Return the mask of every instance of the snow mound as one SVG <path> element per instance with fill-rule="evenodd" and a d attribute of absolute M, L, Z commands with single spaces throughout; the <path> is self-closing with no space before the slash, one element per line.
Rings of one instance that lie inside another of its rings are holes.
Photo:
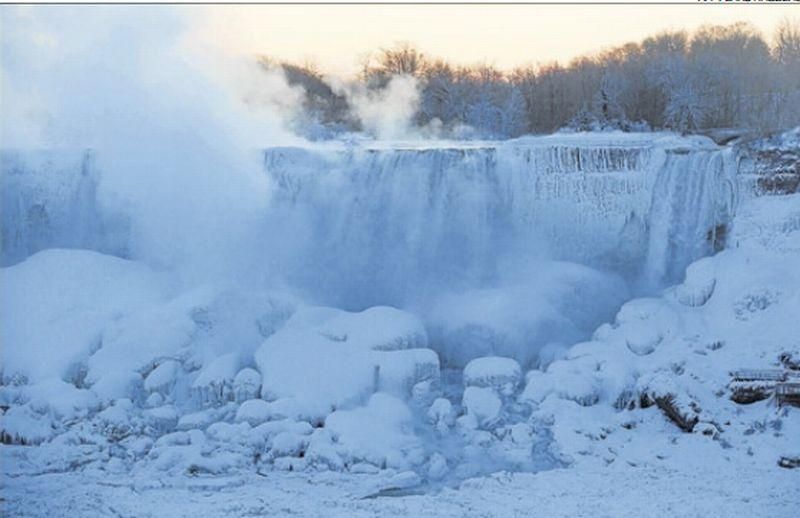
<path fill-rule="evenodd" d="M 462 421 L 465 426 L 473 428 L 479 426 L 485 428 L 491 427 L 499 418 L 502 407 L 502 401 L 492 388 L 484 387 L 469 386 L 465 390 L 463 396 L 462 403 L 467 412 Z"/>
<path fill-rule="evenodd" d="M 662 296 L 629 301 L 620 310 L 613 323 L 600 325 L 591 341 L 573 345 L 562 359 L 526 375 L 526 386 L 517 401 L 532 406 L 532 419 L 550 423 L 558 454 L 567 462 L 602 466 L 620 461 L 632 465 L 668 465 L 691 466 L 724 456 L 746 464 L 776 465 L 791 441 L 788 430 L 798 430 L 800 418 L 793 408 L 775 406 L 775 385 L 782 380 L 800 379 L 790 359 L 798 343 L 793 328 L 800 306 L 800 274 L 793 266 L 800 248 L 800 226 L 794 222 L 800 210 L 800 194 L 751 199 L 740 205 L 732 227 L 730 247 L 717 255 L 698 260 L 687 268 L 685 282 L 664 291 Z M 757 387 L 759 397 L 740 397 L 742 388 Z"/>
<path fill-rule="evenodd" d="M 439 363 L 436 354 L 431 350 L 408 347 L 427 343 L 427 338 L 421 325 L 415 317 L 391 308 L 375 308 L 359 313 L 350 313 L 330 308 L 308 308 L 300 310 L 287 322 L 286 326 L 267 339 L 255 354 L 255 361 L 262 375 L 261 397 L 271 401 L 289 398 L 299 406 L 302 414 L 312 418 L 321 419 L 337 408 L 350 406 L 366 401 L 376 390 L 384 390 L 408 397 L 413 386 L 421 382 L 438 380 Z M 386 324 L 395 317 L 398 321 L 393 324 Z"/>
<path fill-rule="evenodd" d="M 510 396 L 515 392 L 521 377 L 521 369 L 517 361 L 511 358 L 495 357 L 485 357 L 473 360 L 466 366 L 463 373 L 464 381 L 464 385 L 468 386 L 485 387 L 491 388 L 499 394 L 506 396 Z"/>
<path fill-rule="evenodd" d="M 89 251 L 52 249 L 37 253 L 22 263 L 0 270 L 0 321 L 14 324 L 0 326 L 3 346 L 1 352 L 3 377 L 22 376 L 32 381 L 55 377 L 67 380 L 80 375 L 81 366 L 100 345 L 103 329 L 116 318 L 161 302 L 169 293 L 163 278 L 142 264 Z"/>
<path fill-rule="evenodd" d="M 422 462 L 424 454 L 421 441 L 413 432 L 412 413 L 401 400 L 383 393 L 375 393 L 364 407 L 347 411 L 337 411 L 328 416 L 325 421 L 325 428 L 331 432 L 336 440 L 335 450 L 346 464 L 364 462 L 380 468 L 408 469 Z"/>

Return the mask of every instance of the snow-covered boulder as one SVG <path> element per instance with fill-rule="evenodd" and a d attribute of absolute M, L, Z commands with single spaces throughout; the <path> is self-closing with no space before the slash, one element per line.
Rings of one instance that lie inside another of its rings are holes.
<path fill-rule="evenodd" d="M 309 442 L 309 438 L 305 435 L 287 431 L 279 433 L 272 438 L 269 454 L 274 458 L 287 457 L 296 457 L 303 453 Z"/>
<path fill-rule="evenodd" d="M 466 416 L 467 420 L 462 421 L 469 427 L 478 426 L 484 428 L 489 428 L 496 423 L 500 415 L 502 408 L 502 401 L 492 388 L 484 387 L 468 386 L 464 391 L 462 403 L 467 412 Z"/>
<path fill-rule="evenodd" d="M 253 426 L 255 426 L 269 420 L 274 416 L 274 412 L 272 411 L 271 404 L 264 400 L 260 399 L 250 399 L 241 404 L 236 412 L 235 421 L 240 422 L 246 422 Z"/>
<path fill-rule="evenodd" d="M 501 357 L 483 357 L 470 361 L 463 371 L 464 386 L 487 387 L 493 389 L 498 395 L 509 396 L 515 392 L 521 377 L 521 368 L 515 359 Z"/>
<path fill-rule="evenodd" d="M 163 278 L 142 264 L 85 250 L 70 250 L 53 249 L 40 252 L 14 266 L 0 269 L 0 319 L 5 325 L 0 326 L 0 357 L 5 378 L 18 373 L 33 381 L 54 377 L 69 379 L 78 373 L 78 368 L 99 346 L 103 328 L 118 316 L 155 304 L 166 296 L 166 290 Z"/>
<path fill-rule="evenodd" d="M 171 360 L 179 362 L 187 357 L 197 330 L 196 324 L 191 317 L 191 310 L 212 295 L 205 290 L 196 290 L 179 296 L 162 304 L 154 304 L 138 311 L 126 314 L 104 328 L 102 336 L 102 347 L 89 358 L 86 380 L 103 399 L 114 399 L 123 397 L 138 398 L 135 375 L 150 374 L 161 365 Z M 166 365 L 151 382 L 151 390 L 163 381 L 166 385 L 161 389 L 167 389 L 178 376 L 180 370 L 175 363 Z M 129 380 L 125 385 L 118 382 L 124 379 Z M 172 380 L 166 380 L 170 375 L 174 376 Z"/>
<path fill-rule="evenodd" d="M 243 368 L 236 376 L 233 381 L 233 389 L 236 402 L 242 402 L 259 397 L 261 386 L 261 376 L 259 372 L 251 368 Z"/>
<path fill-rule="evenodd" d="M 58 379 L 49 379 L 32 385 L 24 387 L 23 393 L 32 406 L 40 411 L 49 413 L 58 420 L 70 420 L 78 418 L 84 418 L 98 409 L 100 402 L 94 393 L 90 390 L 82 389 Z"/>
<path fill-rule="evenodd" d="M 418 390 L 424 390 L 428 393 L 418 395 L 426 397 L 438 389 L 440 381 L 440 370 L 438 354 L 429 349 L 405 349 L 407 350 L 386 351 L 375 354 L 375 360 L 378 367 L 377 376 L 377 385 L 376 390 L 393 394 L 405 399 L 412 395 L 412 390 L 421 383 L 429 383 L 427 387 L 418 386 Z"/>
<path fill-rule="evenodd" d="M 0 440 L 6 444 L 23 444 L 28 445 L 41 443 L 52 438 L 56 432 L 52 418 L 48 414 L 35 411 L 28 403 L 24 405 L 12 407 L 5 412 L 0 420 Z"/>
<path fill-rule="evenodd" d="M 248 423 L 244 422 L 236 423 L 218 422 L 212 424 L 205 430 L 205 434 L 208 439 L 223 443 L 241 443 L 245 441 L 252 429 Z"/>
<path fill-rule="evenodd" d="M 526 387 L 517 399 L 523 403 L 540 403 L 551 394 L 556 394 L 559 398 L 573 401 L 583 406 L 590 406 L 598 402 L 600 395 L 600 389 L 595 375 L 596 365 L 591 358 L 584 360 L 560 360 L 552 363 L 545 372 L 535 370 L 528 373 L 526 377 Z"/>
<path fill-rule="evenodd" d="M 159 435 L 174 430 L 178 422 L 180 414 L 174 406 L 170 405 L 162 405 L 164 406 L 144 410 L 142 413 L 144 417 L 146 425 L 157 435 Z"/>
<path fill-rule="evenodd" d="M 440 480 L 447 474 L 450 469 L 448 465 L 447 460 L 441 453 L 435 452 L 428 461 L 427 475 L 430 480 Z"/>
<path fill-rule="evenodd" d="M 241 361 L 238 353 L 229 353 L 212 359 L 201 371 L 192 384 L 192 392 L 197 400 L 204 406 L 223 404 L 234 399 L 234 379 L 240 368 Z"/>
<path fill-rule="evenodd" d="M 340 454 L 339 447 L 335 442 L 335 433 L 328 429 L 324 428 L 316 428 L 311 435 L 304 457 L 307 461 L 309 466 L 312 466 L 318 469 L 326 469 L 336 471 L 343 471 L 345 468 L 345 462 Z M 353 465 L 360 464 L 355 462 Z"/>
<path fill-rule="evenodd" d="M 247 432 L 247 440 L 248 444 L 260 451 L 266 451 L 272 447 L 273 438 L 281 434 L 286 434 L 292 436 L 309 436 L 315 430 L 309 423 L 302 421 L 296 421 L 292 419 L 282 419 L 266 422 L 254 427 Z M 276 457 L 282 455 L 274 455 Z"/>
<path fill-rule="evenodd" d="M 405 349 L 424 348 L 428 346 L 427 334 L 421 321 L 414 315 L 391 307 L 375 306 L 358 313 L 339 311 L 320 325 L 319 333 L 334 340 L 343 340 L 358 348 L 381 351 L 391 351 Z"/>
<path fill-rule="evenodd" d="M 623 305 L 616 317 L 614 326 L 604 324 L 595 333 L 593 339 L 608 342 L 621 347 L 625 347 L 633 353 L 640 356 L 652 354 L 658 346 L 677 336 L 682 328 L 680 316 L 676 310 L 672 308 L 668 302 L 662 299 L 650 298 L 646 299 L 636 299 Z"/>
<path fill-rule="evenodd" d="M 100 433 L 111 440 L 118 441 L 135 434 L 141 433 L 144 424 L 137 414 L 138 413 L 132 401 L 128 399 L 120 399 L 114 401 L 112 405 L 99 412 L 95 418 L 95 425 Z"/>
<path fill-rule="evenodd" d="M 343 459 L 350 463 L 359 462 L 366 462 L 376 466 L 398 469 L 406 469 L 423 461 L 424 457 L 419 439 L 414 435 L 412 415 L 409 409 L 401 400 L 383 393 L 376 393 L 369 400 L 366 406 L 350 410 L 340 410 L 329 415 L 325 421 L 325 428 L 334 434 L 336 441 L 336 450 Z"/>
<path fill-rule="evenodd" d="M 122 386 L 114 380 L 133 379 L 131 374 L 152 375 L 151 371 L 169 361 L 177 362 L 174 381 L 180 388 L 178 397 L 185 397 L 184 383 L 190 383 L 191 372 L 203 367 L 207 378 L 210 363 L 229 354 L 237 354 L 241 359 L 249 362 L 255 349 L 271 334 L 287 320 L 295 306 L 289 298 L 256 290 L 250 291 L 223 285 L 205 285 L 179 294 L 163 303 L 155 304 L 134 312 L 124 314 L 104 328 L 102 336 L 102 347 L 89 358 L 87 380 L 104 399 L 123 397 L 137 397 L 136 387 Z M 193 388 L 194 395 L 201 404 L 218 404 L 232 397 L 231 379 L 201 380 L 201 384 Z M 158 376 L 168 377 L 173 368 L 166 366 L 164 372 L 157 372 L 146 390 L 154 390 Z M 163 392 L 173 384 L 169 383 L 159 391 Z"/>
<path fill-rule="evenodd" d="M 154 392 L 149 395 L 145 401 L 145 407 L 149 408 L 153 408 L 164 405 L 165 399 L 159 392 Z"/>
<path fill-rule="evenodd" d="M 350 313 L 330 308 L 312 308 L 297 310 L 284 327 L 267 339 L 255 354 L 256 363 L 262 375 L 261 397 L 268 400 L 291 399 L 305 418 L 322 419 L 335 409 L 364 402 L 377 390 L 383 389 L 407 398 L 416 382 L 438 379 L 438 358 L 433 351 L 418 348 L 428 342 L 420 321 L 409 314 L 390 308 L 373 308 L 360 313 Z"/>
<path fill-rule="evenodd" d="M 355 350 L 344 343 L 323 336 L 313 329 L 298 329 L 290 328 L 280 330 L 265 341 L 256 354 L 256 362 L 262 375 L 261 396 L 268 400 L 291 398 L 308 412 L 323 418 L 336 407 L 364 400 L 375 390 L 376 366 L 369 355 L 360 350 Z"/>
<path fill-rule="evenodd" d="M 437 398 L 431 405 L 426 414 L 429 422 L 440 434 L 446 433 L 453 425 L 455 421 L 455 414 L 451 402 L 444 398 Z"/>
<path fill-rule="evenodd" d="M 561 342 L 550 342 L 542 347 L 539 351 L 537 357 L 536 364 L 535 366 L 542 370 L 546 369 L 549 365 L 555 361 L 563 359 L 566 355 L 569 348 Z"/>
<path fill-rule="evenodd" d="M 155 369 L 148 374 L 144 381 L 144 390 L 150 393 L 157 392 L 164 396 L 170 392 L 175 382 L 175 379 L 179 371 L 180 366 L 179 362 L 172 360 L 165 360 L 158 365 Z"/>
<path fill-rule="evenodd" d="M 704 305 L 713 295 L 716 284 L 716 265 L 714 257 L 707 257 L 694 262 L 687 267 L 685 280 L 670 292 L 678 302 L 687 306 L 696 307 Z"/>
<path fill-rule="evenodd" d="M 194 412 L 183 414 L 180 418 L 177 424 L 177 429 L 183 431 L 194 429 L 204 429 L 215 423 L 231 418 L 237 412 L 237 407 L 235 403 L 230 403 L 220 407 L 210 407 Z"/>

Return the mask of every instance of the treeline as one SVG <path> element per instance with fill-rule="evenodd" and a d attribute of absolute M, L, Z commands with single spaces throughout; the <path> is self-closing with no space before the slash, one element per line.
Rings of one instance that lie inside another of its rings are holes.
<path fill-rule="evenodd" d="M 400 44 L 377 52 L 363 60 L 358 80 L 362 89 L 381 90 L 398 74 L 416 77 L 420 100 L 413 122 L 421 127 L 433 125 L 451 132 L 472 131 L 475 136 L 500 138 L 532 133 L 546 133 L 569 127 L 576 130 L 619 129 L 628 130 L 667 129 L 686 131 L 726 127 L 777 129 L 800 124 L 800 23 L 786 20 L 777 27 L 769 42 L 749 23 L 720 26 L 705 26 L 690 34 L 685 31 L 664 32 L 643 40 L 577 58 L 565 65 L 556 62 L 519 67 L 507 73 L 489 64 L 459 66 L 428 56 L 410 44 Z M 347 94 L 335 88 L 314 66 L 262 61 L 267 67 L 282 66 L 289 82 L 305 88 L 305 110 L 309 119 L 328 132 L 359 130 L 359 123 L 349 108 Z"/>

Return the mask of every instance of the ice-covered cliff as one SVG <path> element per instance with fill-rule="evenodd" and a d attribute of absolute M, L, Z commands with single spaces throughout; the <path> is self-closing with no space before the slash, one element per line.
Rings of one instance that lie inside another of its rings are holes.
<path fill-rule="evenodd" d="M 735 203 L 735 160 L 730 152 L 701 137 L 682 138 L 661 134 L 562 135 L 483 143 L 450 142 L 337 145 L 266 149 L 263 167 L 273 183 L 273 216 L 298 232 L 284 233 L 272 249 L 297 251 L 277 266 L 296 284 L 321 293 L 348 292 L 351 298 L 334 301 L 352 307 L 378 303 L 407 303 L 407 287 L 412 283 L 418 291 L 491 285 L 520 262 L 540 258 L 571 261 L 620 273 L 629 280 L 642 278 L 657 286 L 677 279 L 687 264 L 720 246 Z M 97 195 L 103 177 L 90 152 L 6 152 L 2 152 L 2 265 L 13 264 L 42 249 L 52 247 L 87 248 L 126 257 L 130 249 L 130 222 L 117 207 L 115 215 L 104 208 Z"/>
<path fill-rule="evenodd" d="M 265 169 L 274 181 L 278 204 L 301 213 L 309 224 L 313 248 L 296 267 L 295 275 L 303 282 L 317 286 L 344 281 L 355 291 L 369 289 L 396 300 L 409 281 L 416 286 L 463 286 L 494 282 L 514 262 L 543 257 L 580 263 L 614 271 L 633 281 L 642 277 L 653 286 L 678 279 L 686 265 L 720 246 L 735 203 L 734 177 L 736 163 L 729 152 L 702 138 L 683 139 L 660 135 L 582 135 L 529 138 L 499 143 L 369 146 L 330 148 L 276 148 L 265 151 Z"/>
<path fill-rule="evenodd" d="M 41 250 L 48 248 L 84 248 L 122 256 L 126 255 L 129 237 L 128 221 L 121 215 L 114 216 L 100 207 L 97 192 L 101 175 L 96 166 L 93 152 L 55 151 L 51 150 L 29 151 L 0 150 L 0 234 L 2 241 L 0 265 L 5 266 L 16 263 Z"/>

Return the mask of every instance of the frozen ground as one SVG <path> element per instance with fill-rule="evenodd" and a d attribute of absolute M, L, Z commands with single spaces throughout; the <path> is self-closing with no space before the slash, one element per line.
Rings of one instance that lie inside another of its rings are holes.
<path fill-rule="evenodd" d="M 427 494 L 399 496 L 375 496 L 376 483 L 373 476 L 332 474 L 287 474 L 271 473 L 260 476 L 197 478 L 157 478 L 132 481 L 129 477 L 102 473 L 44 475 L 32 477 L 4 478 L 2 510 L 6 516 L 80 516 L 88 518 L 98 516 L 184 516 L 188 517 L 223 516 L 400 516 L 505 517 L 514 516 L 623 518 L 648 516 L 715 517 L 748 516 L 793 517 L 800 503 L 797 473 L 787 470 L 777 470 L 772 467 L 740 469 L 735 463 L 725 463 L 719 466 L 687 469 L 658 468 L 605 468 L 586 470 L 562 469 L 532 474 L 499 473 L 486 477 L 464 481 L 460 486 Z"/>

